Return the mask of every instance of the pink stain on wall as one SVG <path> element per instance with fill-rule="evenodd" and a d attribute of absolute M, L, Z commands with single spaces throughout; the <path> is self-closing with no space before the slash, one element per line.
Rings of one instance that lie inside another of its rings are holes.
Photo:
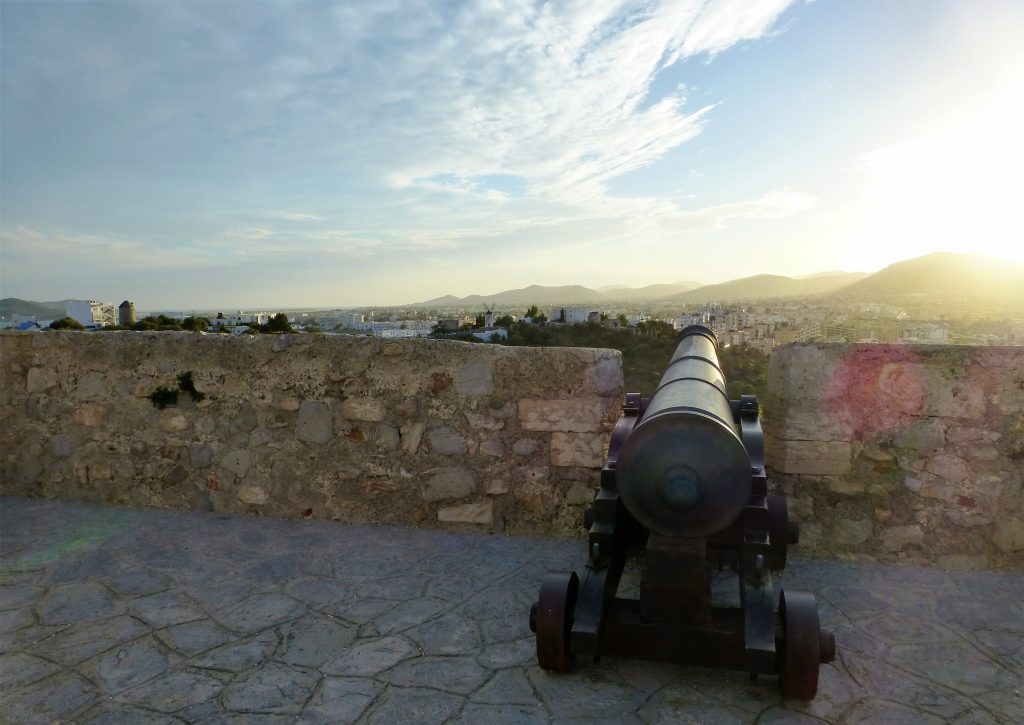
<path fill-rule="evenodd" d="M 876 440 L 880 435 L 897 431 L 922 414 L 928 393 L 922 365 L 911 348 L 904 346 L 887 346 L 856 347 L 842 362 L 828 383 L 826 399 L 837 418 L 849 427 L 855 440 Z"/>

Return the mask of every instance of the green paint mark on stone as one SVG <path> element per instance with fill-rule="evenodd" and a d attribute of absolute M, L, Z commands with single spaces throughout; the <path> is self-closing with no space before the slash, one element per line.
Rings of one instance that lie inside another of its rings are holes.
<path fill-rule="evenodd" d="M 42 567 L 68 554 L 107 538 L 122 531 L 135 521 L 130 511 L 120 511 L 98 510 L 87 512 L 91 519 L 73 521 L 53 534 L 56 540 L 47 542 L 43 548 L 25 553 L 20 560 L 0 567 L 0 583 L 9 575 L 16 572 L 27 571 Z"/>

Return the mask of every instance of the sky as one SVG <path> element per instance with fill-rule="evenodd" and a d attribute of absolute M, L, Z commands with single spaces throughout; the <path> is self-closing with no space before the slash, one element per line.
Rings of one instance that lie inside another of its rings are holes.
<path fill-rule="evenodd" d="M 684 280 L 712 283 L 763 273 L 797 276 L 831 270 L 874 271 L 896 261 L 940 250 L 975 252 L 1024 261 L 1024 138 L 1024 4 L 1013 0 L 679 0 L 628 2 L 621 0 L 324 3 L 318 2 L 1 2 L 0 7 L 0 296 L 42 301 L 76 298 L 134 302 L 139 310 L 401 305 L 445 295 L 489 294 L 530 284 L 643 285 Z"/>

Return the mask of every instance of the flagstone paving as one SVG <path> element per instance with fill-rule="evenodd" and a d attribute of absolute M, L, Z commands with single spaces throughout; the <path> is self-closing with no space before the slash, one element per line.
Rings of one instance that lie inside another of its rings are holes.
<path fill-rule="evenodd" d="M 816 592 L 823 621 L 837 632 L 838 660 L 822 667 L 819 696 L 811 703 L 782 699 L 771 681 L 752 682 L 742 673 L 611 659 L 577 664 L 571 673 L 550 674 L 538 669 L 527 614 L 545 570 L 582 567 L 583 542 L 447 533 L 435 531 L 143 510 L 8 498 L 0 499 L 0 721 L 15 723 L 250 723 L 423 722 L 505 723 L 592 722 L 775 723 L 1024 722 L 1024 573 L 971 572 L 791 559 L 781 584 Z"/>

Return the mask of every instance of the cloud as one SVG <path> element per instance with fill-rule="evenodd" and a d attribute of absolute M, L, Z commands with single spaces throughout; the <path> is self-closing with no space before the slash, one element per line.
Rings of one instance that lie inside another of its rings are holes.
<path fill-rule="evenodd" d="M 523 234 L 526 238 L 607 227 L 624 238 L 665 224 L 693 228 L 794 210 L 794 197 L 763 199 L 687 212 L 667 193 L 638 199 L 610 193 L 611 180 L 652 166 L 703 131 L 715 104 L 692 102 L 686 86 L 658 84 L 673 67 L 691 57 L 711 58 L 742 42 L 766 36 L 791 1 L 701 0 L 567 0 L 547 2 L 476 0 L 447 4 L 385 0 L 372 3 L 160 3 L 15 6 L 4 10 L 4 217 L 17 226 L 15 251 L 29 238 L 73 256 L 108 245 L 109 257 L 173 266 L 178 252 L 204 263 L 311 256 L 355 258 L 461 249 Z M 33 217 L 34 188 L 45 194 L 47 214 Z"/>
<path fill-rule="evenodd" d="M 299 222 L 322 221 L 327 221 L 326 217 L 321 216 L 314 214 L 298 212 L 290 212 L 278 211 L 268 213 L 267 216 L 288 221 Z"/>

